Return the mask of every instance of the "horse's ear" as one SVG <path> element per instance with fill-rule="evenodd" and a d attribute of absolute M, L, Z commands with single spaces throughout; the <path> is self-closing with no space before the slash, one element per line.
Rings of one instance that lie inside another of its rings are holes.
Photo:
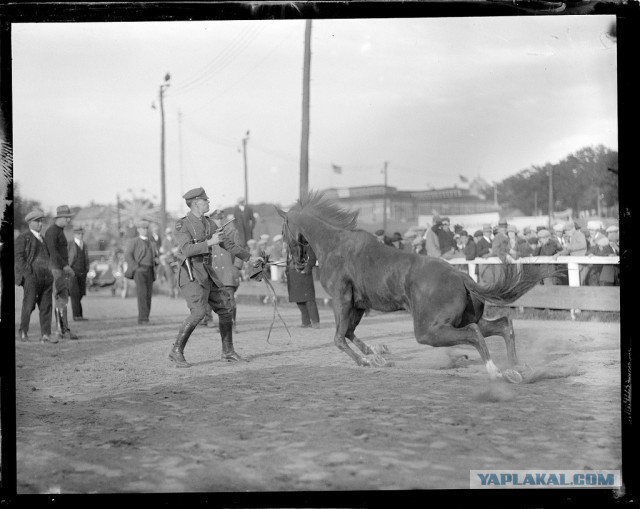
<path fill-rule="evenodd" d="M 280 209 L 276 206 L 274 206 L 278 214 L 284 219 L 286 219 L 287 215 L 284 211 Z"/>

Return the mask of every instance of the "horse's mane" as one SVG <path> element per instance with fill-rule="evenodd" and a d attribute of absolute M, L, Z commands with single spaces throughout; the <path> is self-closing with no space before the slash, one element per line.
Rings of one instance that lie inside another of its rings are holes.
<path fill-rule="evenodd" d="M 346 209 L 325 197 L 325 193 L 321 191 L 309 191 L 299 199 L 290 211 L 304 212 L 332 226 L 348 230 L 353 230 L 357 229 L 357 222 L 359 211 L 354 211 Z"/>

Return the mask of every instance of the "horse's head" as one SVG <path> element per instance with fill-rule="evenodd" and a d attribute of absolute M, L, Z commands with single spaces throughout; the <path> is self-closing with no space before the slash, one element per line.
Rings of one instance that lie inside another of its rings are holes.
<path fill-rule="evenodd" d="M 284 220 L 282 230 L 283 243 L 287 246 L 288 257 L 290 257 L 296 270 L 300 272 L 304 271 L 309 260 L 309 256 L 307 251 L 308 242 L 300 231 L 294 226 L 290 224 L 287 213 L 276 207 L 277 212 Z"/>

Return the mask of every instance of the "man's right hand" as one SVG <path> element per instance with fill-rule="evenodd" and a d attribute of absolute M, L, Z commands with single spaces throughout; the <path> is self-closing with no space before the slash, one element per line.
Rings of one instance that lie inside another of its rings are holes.
<path fill-rule="evenodd" d="M 74 272 L 72 268 L 68 265 L 64 267 L 63 268 L 64 273 L 71 276 L 74 275 Z"/>
<path fill-rule="evenodd" d="M 212 234 L 211 238 L 207 240 L 207 245 L 210 246 L 217 245 L 221 243 L 220 233 L 216 231 L 216 232 Z"/>
<path fill-rule="evenodd" d="M 255 268 L 256 268 L 260 265 L 258 264 L 264 263 L 264 259 L 261 257 L 259 257 L 251 256 L 248 261 L 251 266 Z"/>

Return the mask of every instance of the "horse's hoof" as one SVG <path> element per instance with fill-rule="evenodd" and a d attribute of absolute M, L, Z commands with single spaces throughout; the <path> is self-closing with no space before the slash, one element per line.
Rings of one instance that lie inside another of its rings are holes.
<path fill-rule="evenodd" d="M 383 367 L 387 365 L 387 360 L 379 354 L 374 354 L 371 360 L 372 364 L 377 367 Z"/>
<path fill-rule="evenodd" d="M 378 345 L 373 345 L 371 348 L 374 354 L 382 355 L 384 354 L 388 354 L 391 352 L 390 351 L 386 345 L 382 344 Z"/>
<path fill-rule="evenodd" d="M 517 384 L 522 382 L 523 378 L 521 374 L 517 371 L 513 369 L 505 369 L 502 373 L 503 378 L 510 383 Z"/>

